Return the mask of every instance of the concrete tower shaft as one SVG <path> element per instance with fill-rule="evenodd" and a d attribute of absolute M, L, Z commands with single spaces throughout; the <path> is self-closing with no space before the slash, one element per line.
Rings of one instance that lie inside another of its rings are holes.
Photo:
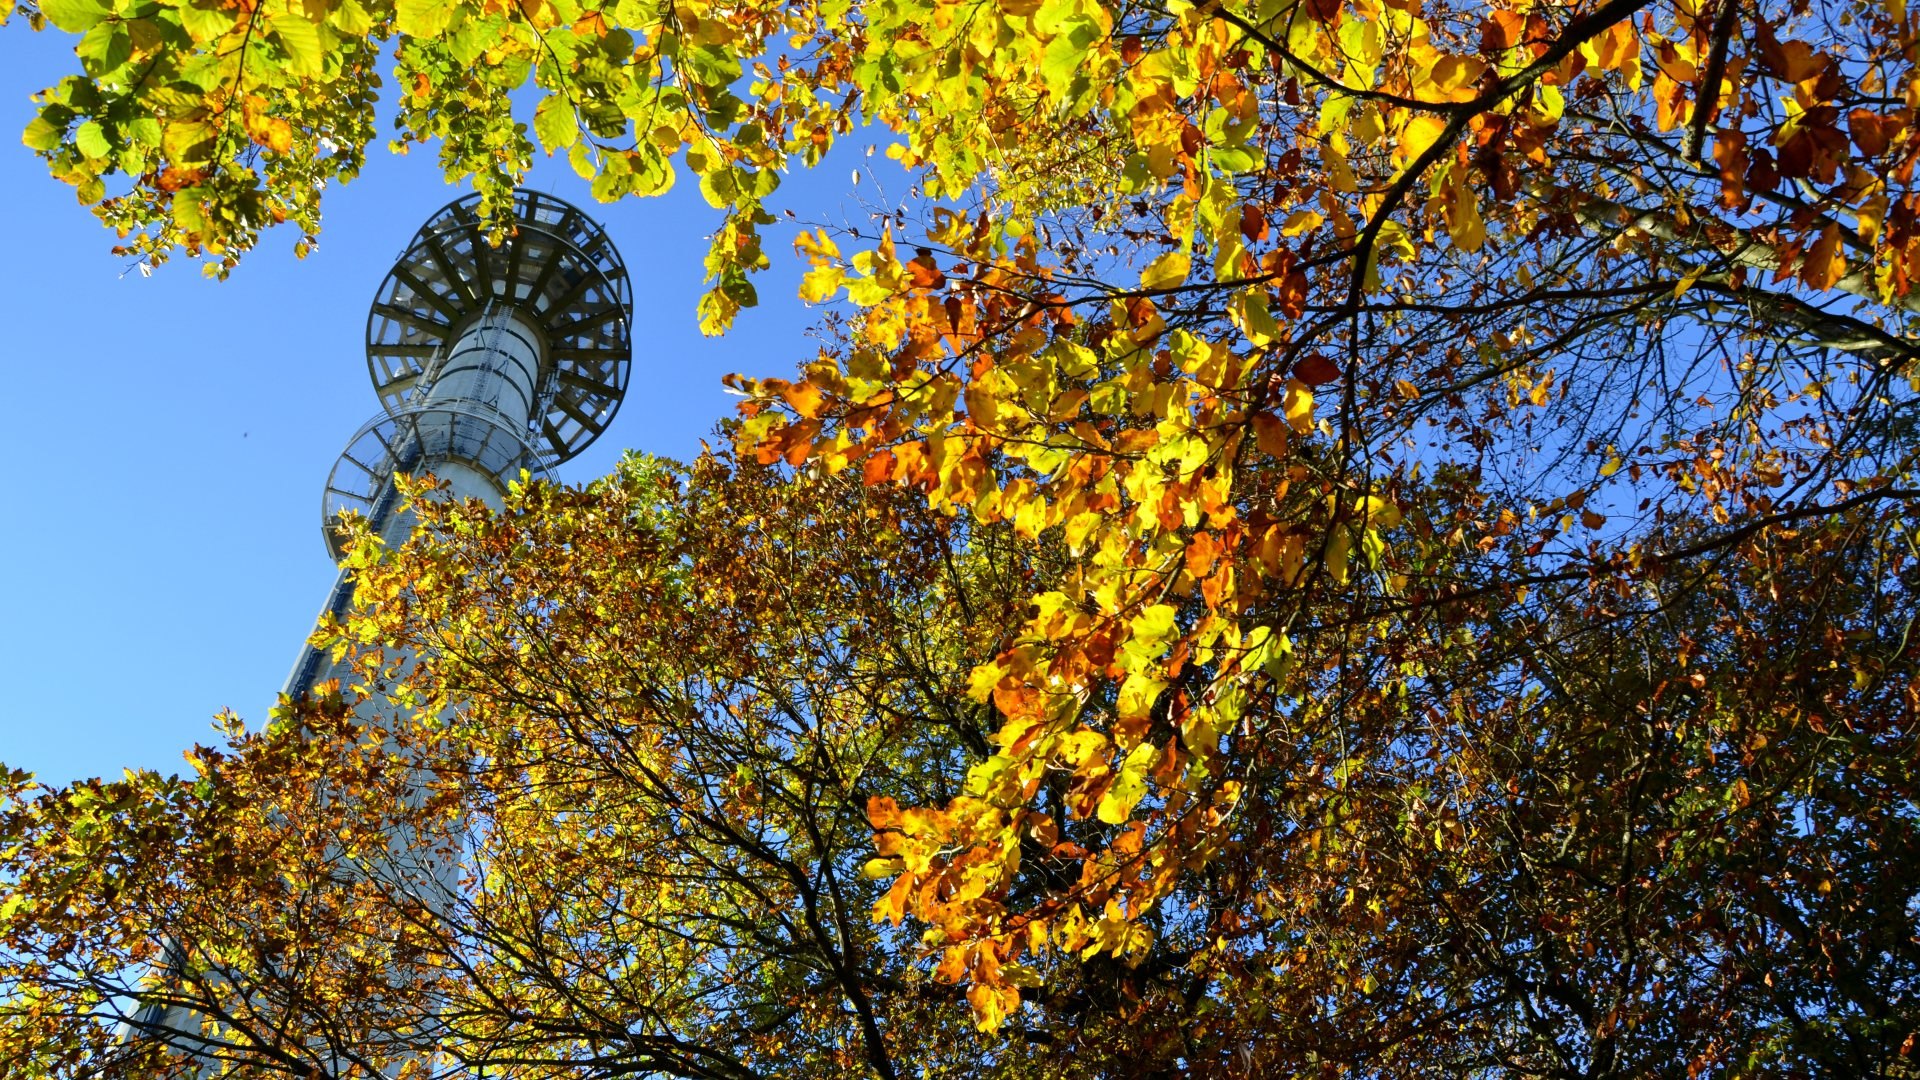
<path fill-rule="evenodd" d="M 538 324 L 507 305 L 487 310 L 460 332 L 435 378 L 426 386 L 422 401 L 430 403 L 466 400 L 487 405 L 522 428 L 527 427 L 535 409 L 545 351 L 545 333 Z"/>

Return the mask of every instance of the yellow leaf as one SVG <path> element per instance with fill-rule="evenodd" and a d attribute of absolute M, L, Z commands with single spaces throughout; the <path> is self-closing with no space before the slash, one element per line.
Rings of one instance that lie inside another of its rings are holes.
<path fill-rule="evenodd" d="M 983 429 L 991 430 L 994 426 L 999 413 L 999 399 L 990 386 L 979 380 L 969 381 L 964 390 L 963 395 L 967 412 L 977 426 Z"/>
<path fill-rule="evenodd" d="M 1439 116 L 1421 114 L 1410 119 L 1403 130 L 1397 151 L 1400 160 L 1405 163 L 1411 163 L 1430 148 L 1445 132 L 1447 121 Z"/>
<path fill-rule="evenodd" d="M 1358 501 L 1355 508 L 1358 517 L 1368 525 L 1391 528 L 1399 524 L 1402 519 L 1399 509 L 1391 500 L 1380 496 L 1365 496 Z"/>
<path fill-rule="evenodd" d="M 1142 672 L 1135 672 L 1128 675 L 1120 689 L 1116 709 L 1122 717 L 1131 718 L 1146 716 L 1165 685 L 1163 681 Z"/>
<path fill-rule="evenodd" d="M 1348 578 L 1348 573 L 1352 539 L 1349 530 L 1342 528 L 1335 530 L 1328 540 L 1325 554 L 1324 565 L 1335 584 L 1345 584 Z"/>
<path fill-rule="evenodd" d="M 810 304 L 826 304 L 839 289 L 841 282 L 847 280 L 847 272 L 839 267 L 814 267 L 801 278 L 801 299 Z"/>
<path fill-rule="evenodd" d="M 1157 258 L 1142 272 L 1140 285 L 1145 289 L 1161 289 L 1176 286 L 1185 281 L 1191 267 L 1191 258 L 1187 253 L 1179 251 L 1165 253 Z"/>
<path fill-rule="evenodd" d="M 1158 647 L 1177 632 L 1176 609 L 1170 605 L 1155 604 L 1144 607 L 1130 623 L 1130 630 L 1134 640 Z"/>
<path fill-rule="evenodd" d="M 1148 773 L 1158 760 L 1159 751 L 1151 742 L 1142 742 L 1129 752 L 1120 770 L 1098 804 L 1097 815 L 1102 822 L 1117 825 L 1126 822 L 1146 791 Z"/>
<path fill-rule="evenodd" d="M 1282 234 L 1287 237 L 1296 237 L 1323 224 L 1326 219 L 1319 213 L 1305 208 L 1291 213 L 1281 227 Z"/>
<path fill-rule="evenodd" d="M 978 982 L 968 990 L 967 998 L 972 1007 L 977 1028 L 984 1032 L 993 1032 L 1000 1028 L 1009 1014 L 1019 1006 L 1021 996 L 1015 987 L 1002 985 L 996 986 Z"/>
<path fill-rule="evenodd" d="M 1384 132 L 1376 109 L 1370 105 L 1351 121 L 1350 131 L 1363 145 L 1370 145 L 1377 141 Z"/>
<path fill-rule="evenodd" d="M 1478 206 L 1477 195 L 1471 187 L 1463 183 L 1453 186 L 1447 206 L 1448 235 L 1456 248 L 1469 253 L 1478 251 L 1485 241 L 1485 225 Z"/>
<path fill-rule="evenodd" d="M 904 860 L 897 857 L 878 857 L 867 860 L 863 865 L 862 870 L 863 876 L 870 879 L 880 879 L 894 876 L 904 869 Z"/>
<path fill-rule="evenodd" d="M 1358 191 L 1358 183 L 1344 154 L 1330 146 L 1321 148 L 1321 154 L 1327 170 L 1330 185 L 1335 192 L 1349 193 Z"/>
<path fill-rule="evenodd" d="M 455 8 L 454 0 L 396 0 L 394 11 L 394 27 L 403 35 L 425 39 L 437 37 L 446 30 L 452 18 Z"/>
<path fill-rule="evenodd" d="M 1434 88 L 1444 95 L 1450 97 L 1457 91 L 1471 89 L 1481 78 L 1486 69 L 1485 63 L 1475 57 L 1447 54 L 1436 60 L 1431 71 L 1431 80 Z"/>
<path fill-rule="evenodd" d="M 794 241 L 796 252 L 808 258 L 812 264 L 817 265 L 840 257 L 840 251 L 824 228 L 813 232 L 801 231 Z M 676 146 L 678 139 L 676 134 L 675 138 Z"/>
<path fill-rule="evenodd" d="M 1313 391 L 1299 379 L 1288 379 L 1281 408 L 1288 423 L 1296 433 L 1304 435 L 1312 432 Z"/>

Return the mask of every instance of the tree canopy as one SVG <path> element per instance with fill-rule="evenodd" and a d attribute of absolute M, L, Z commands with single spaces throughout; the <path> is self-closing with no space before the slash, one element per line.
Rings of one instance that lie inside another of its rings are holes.
<path fill-rule="evenodd" d="M 316 233 L 321 192 L 361 169 L 388 55 L 402 143 L 437 141 L 448 173 L 501 201 L 538 147 L 565 153 L 603 199 L 660 192 L 684 166 L 720 211 L 700 317 L 716 332 L 752 301 L 781 177 L 849 139 L 883 142 L 915 187 L 860 226 L 805 228 L 794 241 L 827 343 L 788 379 L 743 380 L 732 450 L 678 472 L 636 465 L 582 492 L 530 486 L 500 515 L 428 502 L 414 544 L 357 552 L 361 609 L 321 634 L 362 664 L 363 682 L 213 756 L 195 782 L 146 777 L 40 793 L 18 778 L 4 827 L 0 1043 L 62 1077 L 160 1047 L 108 1049 L 107 1029 L 182 919 L 194 948 L 174 966 L 240 1067 L 340 1075 L 419 1052 L 515 1075 L 1834 1075 L 1906 1075 L 1920 1029 L 1915 746 L 1915 243 L 1915 23 L 1901 3 L 1668 2 L 910 0 L 656 5 L 58 0 L 20 10 L 81 38 L 82 73 L 50 90 L 25 139 L 144 260 L 185 252 L 223 274 L 271 223 Z M 350 719 L 357 694 L 405 705 L 416 719 L 381 735 Z M 334 873 L 355 858 L 402 868 Z"/>

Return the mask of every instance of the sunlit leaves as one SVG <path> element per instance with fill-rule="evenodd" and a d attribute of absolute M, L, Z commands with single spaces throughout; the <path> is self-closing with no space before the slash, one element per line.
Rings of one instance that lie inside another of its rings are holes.
<path fill-rule="evenodd" d="M 48 0 L 40 5 L 40 10 L 50 23 L 62 30 L 77 34 L 86 32 L 111 14 L 111 6 L 101 0 Z"/>
<path fill-rule="evenodd" d="M 1759 945 L 1685 913 L 1703 894 L 1642 871 L 1658 864 L 1770 887 L 1831 876 L 1806 849 L 1726 831 L 1786 799 L 1764 776 L 1765 748 L 1719 740 L 1747 691 L 1770 704 L 1768 740 L 1822 745 L 1903 660 L 1865 645 L 1907 598 L 1901 569 L 1815 647 L 1792 598 L 1853 596 L 1824 521 L 1850 512 L 1881 528 L 1912 487 L 1912 271 L 1920 252 L 1911 125 L 1914 31 L 1897 8 L 1612 1 L 1558 8 L 1320 0 L 1130 8 L 1086 0 L 580 7 L 557 1 L 506 11 L 456 0 L 251 9 L 163 6 L 135 18 L 68 0 L 41 13 L 79 38 L 81 76 L 50 90 L 22 138 L 146 257 L 196 250 L 223 267 L 281 216 L 312 232 L 322 184 L 353 175 L 371 132 L 372 42 L 391 41 L 402 144 L 438 140 L 446 169 L 500 206 L 538 148 L 560 152 L 605 200 L 695 184 L 716 213 L 700 325 L 716 333 L 755 301 L 784 170 L 817 165 L 860 124 L 885 130 L 866 176 L 902 180 L 860 218 L 798 230 L 799 301 L 826 306 L 822 346 L 785 378 L 747 381 L 736 447 L 759 465 L 916 502 L 961 535 L 1033 545 L 1057 563 L 1013 584 L 952 655 L 951 775 L 859 802 L 861 914 L 926 950 L 912 961 L 982 1028 L 1005 1032 L 1038 1016 L 1073 964 L 1111 964 L 1128 1007 L 1179 1027 L 1181 1066 L 1286 1076 L 1345 1060 L 1416 1075 L 1595 1068 L 1602 1045 L 1656 1070 L 1730 1068 L 1718 1031 L 1853 1024 L 1847 1001 L 1784 1010 L 1749 977 L 1653 975 L 1624 959 L 1611 997 L 1589 981 L 1647 910 L 1609 907 L 1611 896 L 1674 896 L 1663 965 Z M 779 785 L 722 770 L 732 811 L 775 815 Z M 1883 529 L 1858 558 L 1896 568 L 1906 534 Z M 1776 926 L 1766 947 L 1833 950 L 1833 924 L 1804 938 Z M 1791 1051 L 1752 1033 L 1752 1060 L 1791 1073 Z M 1784 605 L 1762 641 L 1730 613 Z M 1734 870 L 1715 860 L 1730 850 L 1765 851 L 1766 869 Z M 1634 802 L 1629 766 L 1667 794 Z M 850 591 L 827 575 L 812 601 Z"/>
<path fill-rule="evenodd" d="M 403 35 L 419 38 L 431 38 L 439 36 L 447 30 L 454 16 L 457 6 L 454 0 L 395 0 L 393 7 L 393 29 Z"/>

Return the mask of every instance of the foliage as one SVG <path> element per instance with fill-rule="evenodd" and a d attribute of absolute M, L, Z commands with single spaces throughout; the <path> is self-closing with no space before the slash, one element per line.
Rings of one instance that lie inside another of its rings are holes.
<path fill-rule="evenodd" d="M 472 968 L 446 986 L 465 1043 L 577 1060 L 633 1038 L 726 1044 L 727 1068 L 1006 1070 L 1221 1074 L 1903 1074 L 1918 1031 L 1913 854 L 1915 378 L 1914 22 L 1899 3 L 1614 0 L 1566 6 L 1349 0 L 1140 4 L 1039 0 L 620 5 L 234 7 L 196 38 L 185 6 L 72 7 L 27 10 L 78 31 L 89 75 L 58 87 L 27 138 L 151 259 L 182 246 L 231 261 L 276 208 L 311 232 L 321 180 L 359 168 L 375 42 L 394 41 L 404 141 L 440 137 L 447 166 L 498 199 L 532 153 L 508 93 L 529 79 L 545 91 L 531 130 L 612 196 L 661 190 L 677 153 L 727 215 L 710 260 L 709 329 L 747 303 L 777 176 L 872 122 L 919 186 L 870 228 L 801 232 L 802 300 L 829 304 L 829 345 L 794 378 L 748 381 L 736 452 L 770 472 L 700 464 L 667 518 L 634 524 L 628 478 L 579 497 L 534 488 L 499 522 L 450 514 L 431 542 L 362 566 L 369 609 L 332 633 L 447 658 L 392 672 L 397 699 L 434 715 L 465 701 L 434 787 L 477 824 L 398 836 L 471 835 L 484 875 L 419 924 L 477 927 L 436 947 Z M 321 26 L 318 68 L 265 60 L 285 27 Z M 22 858 L 47 858 L 54 801 L 21 802 Z M 524 940 L 572 958 L 531 979 Z M 620 869 L 566 865 L 564 853 L 628 853 Z M 873 508 L 907 540 L 862 534 Z M 580 882 L 546 899 L 510 881 Z M 112 198 L 97 178 L 114 167 L 134 181 Z"/>
<path fill-rule="evenodd" d="M 1041 570 L 996 536 L 972 537 L 910 496 L 867 492 L 850 479 L 796 487 L 757 467 L 738 474 L 710 459 L 689 472 L 633 457 L 590 492 L 528 486 L 497 519 L 481 504 L 420 503 L 422 537 L 391 554 L 365 533 L 352 556 L 362 610 L 321 632 L 365 682 L 287 710 L 268 730 L 195 752 L 196 782 L 134 774 L 124 782 L 37 793 L 16 776 L 1 826 L 10 892 L 0 943 L 0 1058 L 37 1063 L 47 1075 L 195 1076 L 210 1051 L 242 1075 L 370 1076 L 399 1069 L 510 1071 L 512 1075 L 889 1076 L 940 1063 L 950 1076 L 978 1073 L 965 997 L 928 979 L 907 939 L 866 917 L 885 887 L 868 874 L 867 800 L 930 801 L 952 794 L 981 746 L 985 709 L 964 697 L 965 678 Z M 1020 1075 L 1024 1053 L 999 1054 L 1007 1075 Z M 127 1020 L 146 1038 L 120 1042 Z"/>
<path fill-rule="evenodd" d="M 0 925 L 0 1050 L 50 1076 L 164 1076 L 202 1068 L 210 1046 L 238 1075 L 511 1074 L 516 1076 L 1285 1075 L 1344 1066 L 1366 1074 L 1663 1072 L 1680 1062 L 1735 1075 L 1763 1068 L 1867 1076 L 1898 1061 L 1914 1025 L 1913 885 L 1893 869 L 1918 855 L 1912 652 L 1883 650 L 1914 618 L 1913 519 L 1856 511 L 1758 533 L 1703 569 L 1679 566 L 1638 585 L 1548 584 L 1524 603 L 1483 596 L 1304 633 L 1294 656 L 1348 650 L 1301 676 L 1310 698 L 1248 707 L 1211 754 L 1131 781 L 1121 761 L 1098 796 L 1057 768 L 991 861 L 979 847 L 915 848 L 922 836 L 1006 813 L 990 786 L 1007 767 L 995 709 L 968 696 L 967 677 L 1020 622 L 1025 595 L 1072 565 L 1064 549 L 929 512 L 917 494 L 705 460 L 687 474 L 637 461 L 585 493 L 532 485 L 502 512 L 425 500 L 415 541 L 389 554 L 364 534 L 353 555 L 363 608 L 320 634 L 352 662 L 362 689 L 292 707 L 267 731 L 194 753 L 194 782 L 143 775 L 37 794 L 17 775 L 0 829 L 10 890 Z M 1179 796 L 1203 760 L 1236 803 Z M 1016 924 L 1018 937 L 967 939 L 956 914 Z M 921 941 L 894 926 L 910 904 L 943 914 Z M 1155 720 L 1173 757 L 1193 738 L 1163 702 Z M 1112 697 L 1087 703 L 1080 732 L 1122 721 Z M 1452 566 L 1465 594 L 1500 561 L 1476 556 Z M 1184 838 L 1178 864 L 1145 822 Z M 999 987 L 1025 988 L 1024 1001 L 995 1011 Z M 1099 810 L 1124 796 L 1136 820 Z"/>

